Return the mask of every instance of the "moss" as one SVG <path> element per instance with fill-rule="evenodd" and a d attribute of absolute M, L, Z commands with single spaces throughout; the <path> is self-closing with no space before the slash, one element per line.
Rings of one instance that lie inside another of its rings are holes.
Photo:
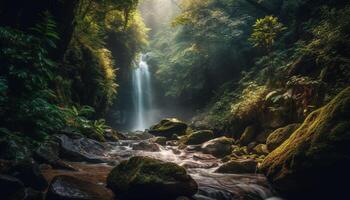
<path fill-rule="evenodd" d="M 189 145 L 194 145 L 203 143 L 209 140 L 214 138 L 214 133 L 212 131 L 208 130 L 201 130 L 203 131 L 199 131 L 191 133 L 187 135 L 186 136 L 183 143 Z"/>
<path fill-rule="evenodd" d="M 118 166 L 114 168 L 108 176 L 107 181 L 107 186 L 113 190 L 118 195 L 130 195 L 131 199 L 138 195 L 143 195 L 155 197 L 164 196 L 163 192 L 168 190 L 170 196 L 181 194 L 185 196 L 190 194 L 191 196 L 197 191 L 197 186 L 193 179 L 189 176 L 184 168 L 174 163 L 166 162 L 147 157 L 136 156 L 129 159 L 129 160 L 121 162 Z M 148 194 L 140 194 L 140 191 L 145 191 L 155 189 L 156 186 L 160 191 L 153 191 Z M 169 183 L 179 188 L 179 190 L 173 191 L 173 187 L 168 185 Z M 182 188 L 188 188 L 186 189 L 180 189 Z"/>
<path fill-rule="evenodd" d="M 291 124 L 284 127 L 277 129 L 271 133 L 268 137 L 266 142 L 268 150 L 271 151 L 272 151 L 275 149 L 285 141 L 300 125 L 301 124 Z"/>
<path fill-rule="evenodd" d="M 179 135 L 184 135 L 186 132 L 188 126 L 187 125 L 187 124 L 175 118 L 167 118 L 169 119 L 164 119 L 162 120 L 157 124 L 150 129 L 149 132 L 150 133 L 154 135 L 168 137 L 166 138 L 171 138 L 174 134 Z"/>
<path fill-rule="evenodd" d="M 281 145 L 267 156 L 261 165 L 260 169 L 267 174 L 268 178 L 273 181 L 277 189 L 288 194 L 305 191 L 314 192 L 321 188 L 328 187 L 327 191 L 331 192 L 333 188 L 338 192 L 341 187 L 340 183 L 347 180 L 339 180 L 350 176 L 348 170 L 344 170 L 350 168 L 350 163 L 349 159 L 350 153 L 349 149 L 350 141 L 350 86 L 335 97 L 333 100 L 323 107 L 311 113 L 297 130 Z"/>

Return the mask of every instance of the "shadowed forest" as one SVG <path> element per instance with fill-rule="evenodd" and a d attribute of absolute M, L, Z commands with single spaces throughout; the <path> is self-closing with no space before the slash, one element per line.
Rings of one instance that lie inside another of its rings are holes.
<path fill-rule="evenodd" d="M 350 2 L 343 0 L 35 0 L 1 0 L 0 5 L 0 199 L 7 200 L 280 200 L 346 199 L 350 171 Z"/>

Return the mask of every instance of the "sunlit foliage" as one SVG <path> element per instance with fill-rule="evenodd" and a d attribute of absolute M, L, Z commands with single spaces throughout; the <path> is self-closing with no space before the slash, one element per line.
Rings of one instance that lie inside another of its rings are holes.
<path fill-rule="evenodd" d="M 270 51 L 272 46 L 275 42 L 277 37 L 282 31 L 286 29 L 283 25 L 283 24 L 279 22 L 278 18 L 273 16 L 267 16 L 265 17 L 257 20 L 253 26 L 253 32 L 251 35 L 250 40 L 253 44 L 256 47 L 260 47 Z"/>

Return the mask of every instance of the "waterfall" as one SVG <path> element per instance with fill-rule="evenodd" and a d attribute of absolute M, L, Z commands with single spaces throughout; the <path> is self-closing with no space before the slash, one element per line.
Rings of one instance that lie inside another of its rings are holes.
<path fill-rule="evenodd" d="M 153 122 L 152 105 L 153 101 L 152 96 L 151 77 L 148 65 L 146 61 L 146 55 L 141 54 L 140 59 L 137 66 L 133 71 L 132 78 L 133 89 L 134 107 L 135 112 L 134 121 L 134 125 L 133 130 L 143 130 L 149 127 Z"/>

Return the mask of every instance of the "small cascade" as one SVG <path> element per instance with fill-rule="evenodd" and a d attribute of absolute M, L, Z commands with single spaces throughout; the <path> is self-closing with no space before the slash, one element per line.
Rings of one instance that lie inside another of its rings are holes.
<path fill-rule="evenodd" d="M 132 78 L 133 89 L 134 107 L 135 112 L 134 119 L 134 123 L 133 130 L 144 130 L 149 127 L 154 120 L 152 119 L 154 118 L 152 112 L 153 101 L 152 97 L 153 97 L 151 81 L 151 76 L 148 65 L 146 61 L 146 55 L 141 53 L 140 59 L 137 66 L 133 71 Z"/>

